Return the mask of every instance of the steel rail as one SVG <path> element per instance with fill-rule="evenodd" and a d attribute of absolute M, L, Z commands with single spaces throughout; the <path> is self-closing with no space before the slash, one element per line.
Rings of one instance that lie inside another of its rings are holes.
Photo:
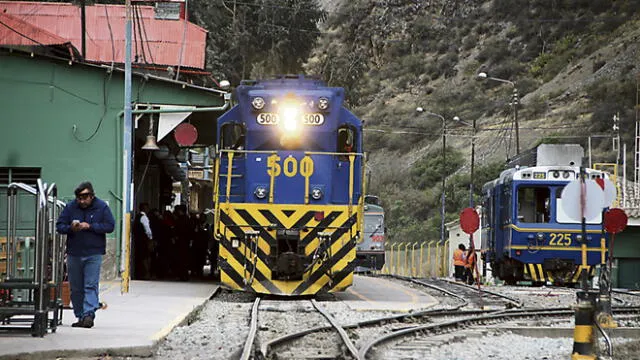
<path fill-rule="evenodd" d="M 311 301 L 315 309 L 319 311 L 331 324 L 335 330 L 337 330 L 344 343 L 349 351 L 354 357 L 355 359 L 359 360 L 361 359 L 358 354 L 358 350 L 355 345 L 351 340 L 345 330 L 341 325 L 337 323 L 335 319 L 319 305 L 315 299 L 312 299 Z"/>
<path fill-rule="evenodd" d="M 502 298 L 513 304 L 516 308 L 522 308 L 524 304 L 519 300 L 499 293 L 484 289 L 479 289 L 475 287 L 466 284 L 460 283 L 446 279 L 437 279 L 439 280 L 463 287 L 471 289 L 477 292 L 490 294 L 491 295 Z"/>
<path fill-rule="evenodd" d="M 459 316 L 483 314 L 496 312 L 489 310 L 460 310 L 461 305 L 451 308 L 429 310 L 425 310 L 406 314 L 401 314 L 362 321 L 342 326 L 342 328 L 347 329 L 359 328 L 378 325 L 395 321 L 403 321 L 410 318 L 449 316 Z M 333 329 L 332 325 L 323 325 L 288 334 L 271 340 L 262 344 L 261 348 L 261 352 L 264 358 L 268 355 L 270 349 L 279 344 L 287 342 L 304 336 L 310 334 Z"/>
<path fill-rule="evenodd" d="M 395 338 L 408 335 L 422 331 L 429 331 L 436 330 L 441 333 L 450 331 L 457 327 L 465 325 L 472 325 L 493 320 L 500 320 L 507 321 L 513 318 L 524 318 L 534 316 L 570 316 L 576 314 L 573 308 L 562 307 L 562 308 L 506 310 L 485 315 L 478 317 L 470 317 L 437 324 L 421 325 L 395 331 L 372 340 L 366 344 L 360 349 L 359 354 L 361 359 L 366 359 L 367 353 L 375 346 L 391 340 Z M 640 312 L 640 306 L 635 306 L 631 307 L 613 307 L 613 313 L 635 313 Z"/>
<path fill-rule="evenodd" d="M 395 338 L 413 334 L 422 331 L 438 330 L 440 333 L 451 330 L 457 327 L 465 325 L 472 325 L 479 322 L 495 320 L 506 320 L 512 318 L 526 317 L 543 315 L 548 316 L 568 316 L 574 314 L 574 310 L 568 308 L 564 308 L 559 310 L 527 310 L 505 311 L 498 314 L 491 314 L 478 317 L 467 317 L 462 319 L 454 320 L 442 323 L 425 325 L 420 325 L 396 331 L 371 340 L 360 349 L 359 353 L 360 359 L 365 359 L 369 351 L 375 346 L 389 341 Z"/>
<path fill-rule="evenodd" d="M 248 335 L 246 339 L 240 359 L 243 360 L 250 360 L 252 353 L 253 345 L 255 341 L 257 330 L 258 314 L 258 310 L 261 299 L 260 297 L 257 297 L 254 302 L 252 309 L 251 314 L 250 326 Z"/>

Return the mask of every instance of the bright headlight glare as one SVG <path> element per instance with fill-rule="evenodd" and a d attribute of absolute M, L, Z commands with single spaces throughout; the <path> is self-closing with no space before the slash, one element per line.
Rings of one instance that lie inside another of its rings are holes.
<path fill-rule="evenodd" d="M 287 131 L 292 132 L 297 130 L 298 126 L 298 122 L 299 112 L 297 108 L 292 106 L 285 106 L 280 111 L 282 119 L 283 128 Z"/>
<path fill-rule="evenodd" d="M 261 110 L 264 108 L 265 104 L 265 100 L 261 97 L 256 97 L 252 99 L 252 106 L 257 110 Z"/>

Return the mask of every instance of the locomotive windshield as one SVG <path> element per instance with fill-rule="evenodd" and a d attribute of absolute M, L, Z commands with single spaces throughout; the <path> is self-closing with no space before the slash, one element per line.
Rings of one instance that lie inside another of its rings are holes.
<path fill-rule="evenodd" d="M 551 190 L 546 187 L 518 187 L 518 222 L 535 223 L 546 223 L 550 222 L 551 207 L 550 196 Z"/>
<path fill-rule="evenodd" d="M 364 230 L 366 234 L 373 235 L 383 235 L 383 215 L 365 215 L 365 228 Z"/>

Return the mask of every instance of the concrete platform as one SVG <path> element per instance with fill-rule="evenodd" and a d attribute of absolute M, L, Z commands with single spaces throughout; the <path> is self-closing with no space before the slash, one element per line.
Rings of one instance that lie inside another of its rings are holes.
<path fill-rule="evenodd" d="M 97 311 L 94 328 L 88 329 L 70 327 L 76 320 L 71 309 L 64 310 L 63 323 L 55 333 L 49 333 L 42 338 L 36 338 L 24 333 L 0 333 L 0 359 L 54 359 L 59 357 L 82 356 L 92 356 L 108 353 L 112 355 L 122 355 L 151 356 L 157 343 L 181 323 L 187 320 L 190 315 L 195 313 L 218 289 L 218 285 L 212 283 L 145 281 L 131 281 L 129 294 L 120 295 L 120 282 L 106 282 L 100 284 L 101 300 L 108 303 L 108 309 Z"/>
<path fill-rule="evenodd" d="M 438 302 L 434 297 L 414 289 L 386 279 L 381 277 L 354 276 L 354 281 L 352 286 L 343 293 L 335 293 L 336 297 L 341 300 L 352 309 L 356 310 L 377 311 L 410 312 L 435 306 Z"/>

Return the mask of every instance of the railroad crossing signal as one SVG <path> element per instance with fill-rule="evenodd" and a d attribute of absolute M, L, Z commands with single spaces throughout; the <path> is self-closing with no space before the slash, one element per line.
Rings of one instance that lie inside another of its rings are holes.
<path fill-rule="evenodd" d="M 604 227 L 607 232 L 614 234 L 622 232 L 627 226 L 628 218 L 624 210 L 617 208 L 613 208 L 605 212 L 604 217 Z"/>
<path fill-rule="evenodd" d="M 579 179 L 573 181 L 566 185 L 561 194 L 561 205 L 563 210 L 567 216 L 576 221 L 581 221 L 583 216 L 587 220 L 592 219 L 600 214 L 604 208 L 611 206 L 616 197 L 616 189 L 614 184 L 608 179 L 586 180 L 583 181 Z"/>
<path fill-rule="evenodd" d="M 479 227 L 479 216 L 477 212 L 473 208 L 467 207 L 461 212 L 460 217 L 460 222 L 462 230 L 466 233 L 470 235 L 477 231 Z"/>

